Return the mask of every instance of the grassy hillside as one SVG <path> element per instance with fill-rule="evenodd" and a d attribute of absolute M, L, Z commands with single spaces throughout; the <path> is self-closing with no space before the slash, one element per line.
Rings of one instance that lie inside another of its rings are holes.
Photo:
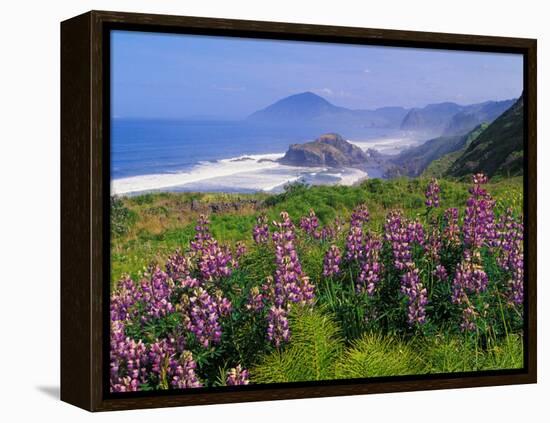
<path fill-rule="evenodd" d="M 490 124 L 484 123 L 478 126 L 467 135 L 464 147 L 456 151 L 447 154 L 431 162 L 421 174 L 422 177 L 433 177 L 440 178 L 447 173 L 455 161 L 462 156 L 468 147 Z"/>
<path fill-rule="evenodd" d="M 477 139 L 470 144 L 462 155 L 457 158 L 446 173 L 447 176 L 462 177 L 471 173 L 483 172 L 491 177 L 495 175 L 513 176 L 523 174 L 523 96 L 513 106 L 493 122 Z"/>
<path fill-rule="evenodd" d="M 299 184 L 291 185 L 285 192 L 278 195 L 256 194 L 247 195 L 235 194 L 161 193 L 116 199 L 112 204 L 112 281 L 118 280 L 122 274 L 129 274 L 134 278 L 138 277 L 150 262 L 155 261 L 162 263 L 171 252 L 187 245 L 193 237 L 196 220 L 201 213 L 210 215 L 212 233 L 220 242 L 252 241 L 251 232 L 259 213 L 266 213 L 270 221 L 277 219 L 280 211 L 286 210 L 296 222 L 313 208 L 322 224 L 328 223 L 338 216 L 347 218 L 358 204 L 365 203 L 369 206 L 372 228 L 382 229 L 385 215 L 389 209 L 398 208 L 406 210 L 406 214 L 413 217 L 424 213 L 424 190 L 429 180 L 421 178 L 412 179 L 401 178 L 392 180 L 369 179 L 357 186 L 322 186 L 308 187 Z M 488 190 L 498 200 L 497 207 L 501 210 L 510 205 L 520 212 L 522 203 L 522 178 L 512 178 L 488 183 Z M 469 183 L 441 180 L 441 207 L 462 207 L 468 197 Z"/>

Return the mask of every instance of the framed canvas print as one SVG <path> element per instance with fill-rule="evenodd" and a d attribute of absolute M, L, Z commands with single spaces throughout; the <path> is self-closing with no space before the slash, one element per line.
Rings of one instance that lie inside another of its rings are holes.
<path fill-rule="evenodd" d="M 62 196 L 61 365 L 61 399 L 91 411 L 497 385 L 536 382 L 536 40 L 523 39 L 93 11 L 61 23 L 61 192 Z"/>

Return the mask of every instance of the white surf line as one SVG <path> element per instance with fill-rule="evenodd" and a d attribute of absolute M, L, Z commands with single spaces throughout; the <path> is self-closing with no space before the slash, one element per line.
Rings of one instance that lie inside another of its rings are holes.
<path fill-rule="evenodd" d="M 246 155 L 227 159 L 222 159 L 216 162 L 210 163 L 203 162 L 197 165 L 189 171 L 176 173 L 157 174 L 141 175 L 117 179 L 111 181 L 111 192 L 116 195 L 155 190 L 174 187 L 202 181 L 214 178 L 225 177 L 242 173 L 277 168 L 280 164 L 270 160 L 275 160 L 283 156 L 283 154 L 266 154 L 262 155 Z M 254 160 L 246 160 L 247 156 Z M 262 158 L 266 160 L 261 162 Z"/>

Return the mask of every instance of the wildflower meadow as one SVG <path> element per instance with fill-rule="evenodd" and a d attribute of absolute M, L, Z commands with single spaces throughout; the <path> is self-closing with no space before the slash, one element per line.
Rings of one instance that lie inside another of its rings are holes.
<path fill-rule="evenodd" d="M 186 221 L 177 207 L 167 209 L 167 201 L 207 202 L 173 194 L 153 194 L 122 200 L 114 198 L 112 204 L 113 248 L 110 308 L 110 392 L 142 391 L 445 373 L 518 368 L 523 366 L 524 234 L 520 184 L 502 186 L 477 173 L 467 183 L 420 179 L 413 181 L 366 181 L 359 187 L 323 187 L 289 186 L 281 195 L 257 197 L 239 210 L 202 212 Z M 172 225 L 167 229 L 155 230 L 154 225 Z"/>

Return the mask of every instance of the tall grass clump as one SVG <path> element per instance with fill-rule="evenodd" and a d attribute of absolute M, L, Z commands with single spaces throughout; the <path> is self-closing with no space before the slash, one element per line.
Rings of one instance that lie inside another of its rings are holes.
<path fill-rule="evenodd" d="M 292 342 L 285 349 L 277 349 L 267 356 L 256 366 L 251 371 L 251 376 L 256 383 L 291 382 L 334 379 L 335 375 L 336 358 L 340 356 L 343 346 L 340 330 L 331 317 L 317 309 L 296 309 L 291 315 Z"/>

